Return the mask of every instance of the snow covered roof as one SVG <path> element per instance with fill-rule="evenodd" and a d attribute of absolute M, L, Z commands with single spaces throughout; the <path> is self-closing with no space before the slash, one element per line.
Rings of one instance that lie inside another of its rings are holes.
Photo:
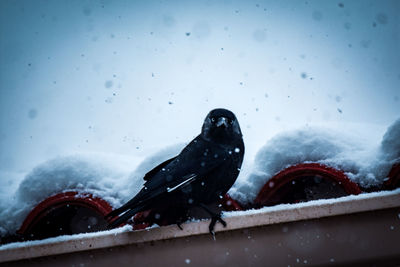
<path fill-rule="evenodd" d="M 245 163 L 238 179 L 229 192 L 232 197 L 242 203 L 247 204 L 252 203 L 263 185 L 277 173 L 287 167 L 298 163 L 309 162 L 317 162 L 342 170 L 353 181 L 366 188 L 383 184 L 393 164 L 400 161 L 400 119 L 389 127 L 380 144 L 375 146 L 347 136 L 343 133 L 336 133 L 331 130 L 307 128 L 294 131 L 281 133 L 270 140 L 258 152 L 253 162 Z M 38 203 L 55 194 L 71 190 L 91 194 L 95 197 L 99 197 L 108 202 L 115 208 L 122 204 L 139 191 L 143 183 L 142 178 L 146 172 L 164 160 L 177 154 L 183 148 L 185 144 L 178 144 L 166 148 L 144 159 L 120 157 L 113 155 L 88 154 L 60 157 L 48 161 L 34 168 L 21 182 L 16 192 L 10 191 L 4 196 L 0 203 L 0 235 L 14 233 L 22 224 L 27 215 Z M 133 173 L 130 169 L 137 166 Z"/>

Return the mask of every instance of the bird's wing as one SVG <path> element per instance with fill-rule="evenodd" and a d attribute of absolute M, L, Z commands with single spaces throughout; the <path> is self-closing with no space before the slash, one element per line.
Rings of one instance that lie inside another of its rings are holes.
<path fill-rule="evenodd" d="M 172 158 L 165 161 L 157 166 L 147 173 L 145 175 L 143 178 L 145 181 L 151 180 L 150 179 L 155 176 L 154 175 L 160 171 L 166 166 L 178 157 L 176 156 Z"/>
<path fill-rule="evenodd" d="M 222 149 L 222 148 L 210 145 L 210 143 L 199 137 L 197 137 L 176 157 L 167 164 L 164 165 L 155 172 L 151 171 L 152 174 L 151 179 L 147 179 L 144 187 L 150 194 L 154 191 L 159 192 L 171 192 L 195 180 L 202 178 L 219 166 L 226 160 L 227 152 Z"/>
<path fill-rule="evenodd" d="M 129 209 L 135 209 L 139 206 L 147 206 L 147 204 L 165 194 L 172 193 L 181 188 L 198 179 L 201 179 L 216 168 L 222 164 L 226 157 L 227 152 L 217 146 L 212 146 L 199 136 L 189 143 L 178 156 L 167 161 L 159 165 L 155 168 L 145 175 L 145 183 L 142 190 L 133 198 L 121 207 L 109 213 L 106 217 L 113 217 L 126 211 Z"/>
<path fill-rule="evenodd" d="M 122 206 L 114 210 L 113 210 L 104 217 L 107 218 L 111 218 L 116 216 L 128 210 L 128 209 L 132 209 L 135 208 L 136 204 L 140 198 L 139 197 L 143 189 L 140 191 L 138 195 L 137 195 Z M 165 161 L 157 166 L 147 173 L 145 175 L 143 178 L 146 182 L 150 181 L 152 178 L 166 166 L 170 163 L 177 158 L 177 156 L 172 158 Z"/>
<path fill-rule="evenodd" d="M 191 174 L 184 177 L 183 176 L 183 181 L 178 184 L 175 186 L 171 188 L 169 187 L 167 187 L 167 192 L 169 193 L 174 191 L 179 188 L 180 188 L 189 184 L 195 180 L 197 176 L 196 174 Z"/>

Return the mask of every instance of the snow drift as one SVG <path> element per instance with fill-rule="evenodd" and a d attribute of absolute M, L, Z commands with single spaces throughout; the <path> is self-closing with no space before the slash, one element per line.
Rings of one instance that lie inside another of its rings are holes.
<path fill-rule="evenodd" d="M 144 159 L 140 158 L 131 158 L 114 155 L 107 155 L 95 153 L 81 154 L 55 158 L 43 163 L 36 167 L 24 178 L 15 192 L 8 192 L 8 199 L 5 195 L 0 203 L 0 235 L 12 234 L 19 228 L 30 211 L 38 204 L 42 201 L 51 196 L 61 192 L 72 191 L 90 193 L 95 197 L 99 197 L 105 200 L 115 208 L 123 204 L 127 201 L 140 190 L 143 184 L 143 177 L 145 173 L 170 157 L 179 153 L 185 144 L 178 144 L 166 148 Z"/>
<path fill-rule="evenodd" d="M 400 161 L 400 118 L 389 127 L 382 140 L 379 146 L 374 146 L 358 137 L 327 129 L 305 128 L 299 130 L 286 132 L 277 135 L 271 139 L 260 149 L 255 158 L 254 163 L 249 175 L 240 178 L 230 191 L 232 197 L 244 204 L 248 204 L 253 201 L 264 184 L 276 174 L 282 170 L 293 165 L 301 163 L 314 162 L 324 164 L 344 171 L 350 179 L 358 184 L 363 188 L 369 188 L 381 185 L 386 178 L 393 164 Z"/>
<path fill-rule="evenodd" d="M 60 157 L 50 160 L 36 167 L 29 173 L 25 177 L 14 194 L 10 191 L 8 200 L 4 198 L 0 206 L 0 230 L 3 234 L 15 232 L 21 225 L 27 215 L 38 203 L 55 194 L 67 191 L 87 192 L 100 197 L 107 201 L 114 207 L 121 204 L 120 199 L 122 198 L 123 186 L 126 182 L 129 172 L 121 166 L 121 161 L 130 166 L 129 161 L 120 157 L 107 156 L 98 154 L 89 154 L 85 155 L 79 155 Z"/>

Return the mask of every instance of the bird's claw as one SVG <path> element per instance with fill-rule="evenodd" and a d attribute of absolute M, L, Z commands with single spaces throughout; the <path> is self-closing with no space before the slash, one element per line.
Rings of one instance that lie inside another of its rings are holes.
<path fill-rule="evenodd" d="M 215 233 L 216 232 L 212 231 L 210 232 L 214 241 L 216 241 Z"/>
<path fill-rule="evenodd" d="M 227 223 L 222 219 L 220 215 L 215 215 L 213 216 L 212 217 L 211 222 L 209 226 L 209 230 L 212 235 L 215 236 L 214 228 L 217 222 L 219 221 L 223 226 L 224 227 L 228 226 L 227 225 Z"/>
<path fill-rule="evenodd" d="M 180 222 L 178 222 L 176 223 L 180 230 L 184 230 L 183 229 L 181 225 L 183 223 Z"/>

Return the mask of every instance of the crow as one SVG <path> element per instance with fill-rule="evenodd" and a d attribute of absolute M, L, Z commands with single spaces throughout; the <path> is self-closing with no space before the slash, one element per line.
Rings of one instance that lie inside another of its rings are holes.
<path fill-rule="evenodd" d="M 199 207 L 205 210 L 211 217 L 209 228 L 210 233 L 214 235 L 214 226 L 219 221 L 225 228 L 226 224 L 219 214 L 212 211 L 207 205 L 216 202 L 228 191 L 237 179 L 242 164 L 244 153 L 244 145 L 240 128 L 237 118 L 232 112 L 226 109 L 219 108 L 209 112 L 205 120 L 200 134 L 193 140 L 176 156 L 162 163 L 147 173 L 144 177 L 145 182 L 140 192 L 124 205 L 110 212 L 105 217 L 112 220 L 108 228 L 114 228 L 125 222 L 138 212 L 145 211 L 150 209 L 161 210 L 169 214 L 183 214 L 193 207 Z M 180 227 L 181 220 L 177 219 L 176 224 Z"/>

